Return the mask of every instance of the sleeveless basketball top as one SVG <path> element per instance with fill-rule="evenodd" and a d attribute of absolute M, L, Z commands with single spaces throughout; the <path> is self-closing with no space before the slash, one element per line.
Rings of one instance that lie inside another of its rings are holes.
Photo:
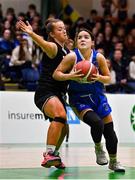
<path fill-rule="evenodd" d="M 46 54 L 46 53 L 43 54 L 43 58 L 41 64 L 41 73 L 38 84 L 38 88 L 48 88 L 54 90 L 52 91 L 57 91 L 66 92 L 67 88 L 67 86 L 68 82 L 66 81 L 57 81 L 54 79 L 53 79 L 52 75 L 54 71 L 60 63 L 65 55 L 70 52 L 69 51 L 67 48 L 62 48 L 59 44 L 55 42 L 58 48 L 58 51 L 56 57 L 54 57 L 54 59 L 49 58 Z"/>
<path fill-rule="evenodd" d="M 96 93 L 103 92 L 104 90 L 104 84 L 98 81 L 86 83 L 81 83 L 74 81 L 70 81 L 69 84 L 68 90 L 69 94 L 72 93 L 76 93 L 78 92 L 80 94 L 85 94 L 83 93 L 88 94 L 86 93 L 90 94 L 89 93 L 95 94 Z M 98 52 L 96 50 L 92 50 L 91 56 L 89 60 L 92 63 L 98 68 L 98 64 L 96 59 L 97 55 Z M 84 58 L 79 50 L 76 48 L 74 51 L 76 55 L 77 58 L 76 63 L 77 63 L 83 60 Z"/>

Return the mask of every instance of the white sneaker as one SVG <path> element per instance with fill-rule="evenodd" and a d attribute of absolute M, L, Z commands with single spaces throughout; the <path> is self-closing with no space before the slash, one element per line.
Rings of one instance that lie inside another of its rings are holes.
<path fill-rule="evenodd" d="M 104 151 L 103 150 L 103 149 L 98 150 L 96 149 L 95 148 L 96 158 L 96 163 L 100 165 L 104 165 L 108 164 L 108 160 L 107 159 Z"/>
<path fill-rule="evenodd" d="M 109 169 L 110 169 L 116 172 L 125 172 L 125 168 L 119 163 L 121 162 L 116 162 L 118 161 L 114 162 L 109 162 Z"/>

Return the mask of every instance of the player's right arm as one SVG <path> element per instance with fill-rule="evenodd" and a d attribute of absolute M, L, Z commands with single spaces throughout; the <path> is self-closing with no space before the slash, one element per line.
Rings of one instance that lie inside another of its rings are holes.
<path fill-rule="evenodd" d="M 74 65 L 76 60 L 76 56 L 74 52 L 70 52 L 72 53 L 67 54 L 63 59 L 62 61 L 56 69 L 53 74 L 53 78 L 56 80 L 60 81 L 73 80 L 79 81 L 80 80 L 80 76 L 81 77 L 84 75 L 80 73 L 80 69 L 79 71 L 74 71 Z"/>
<path fill-rule="evenodd" d="M 40 36 L 33 32 L 33 30 L 30 24 L 28 23 L 30 22 L 24 23 L 23 21 L 19 21 L 18 23 L 17 21 L 17 28 L 21 29 L 24 33 L 25 32 L 30 35 L 33 40 L 37 45 L 41 47 L 44 52 L 51 58 L 54 58 L 56 56 L 57 52 L 57 47 L 55 43 L 46 41 Z"/>

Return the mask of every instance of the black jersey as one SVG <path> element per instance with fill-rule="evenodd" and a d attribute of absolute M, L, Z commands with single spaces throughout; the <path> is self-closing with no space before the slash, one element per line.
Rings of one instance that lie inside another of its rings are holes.
<path fill-rule="evenodd" d="M 65 93 L 67 89 L 68 82 L 66 81 L 56 81 L 52 76 L 54 71 L 60 63 L 65 55 L 70 52 L 69 51 L 67 48 L 62 48 L 57 42 L 56 44 L 58 48 L 58 51 L 56 56 L 52 59 L 47 56 L 45 52 L 43 55 L 43 58 L 41 64 L 41 74 L 39 80 L 39 84 L 38 86 L 42 88 L 48 88 L 53 90 L 54 91 L 60 91 Z"/>

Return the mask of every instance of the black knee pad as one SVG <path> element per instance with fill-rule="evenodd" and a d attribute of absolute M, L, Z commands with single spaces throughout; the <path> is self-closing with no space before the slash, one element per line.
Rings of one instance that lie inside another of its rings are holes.
<path fill-rule="evenodd" d="M 56 117 L 51 121 L 59 122 L 63 124 L 66 124 L 66 119 L 60 117 Z"/>
<path fill-rule="evenodd" d="M 116 154 L 117 152 L 117 146 L 118 140 L 116 134 L 114 130 L 113 122 L 109 122 L 111 123 L 108 123 L 104 125 L 104 132 L 103 132 L 106 142 L 106 147 L 108 151 L 109 154 Z"/>
<path fill-rule="evenodd" d="M 104 125 L 102 119 L 100 119 L 100 118 L 96 113 L 92 111 L 88 111 L 88 113 L 87 111 L 83 118 L 84 123 L 85 123 L 91 127 L 91 133 L 93 140 L 95 143 L 99 143 L 101 140 L 104 127 Z"/>
<path fill-rule="evenodd" d="M 95 112 L 91 111 L 87 111 L 84 116 L 83 118 L 83 122 L 92 127 L 99 124 L 103 124 L 102 120 L 101 119 Z"/>

